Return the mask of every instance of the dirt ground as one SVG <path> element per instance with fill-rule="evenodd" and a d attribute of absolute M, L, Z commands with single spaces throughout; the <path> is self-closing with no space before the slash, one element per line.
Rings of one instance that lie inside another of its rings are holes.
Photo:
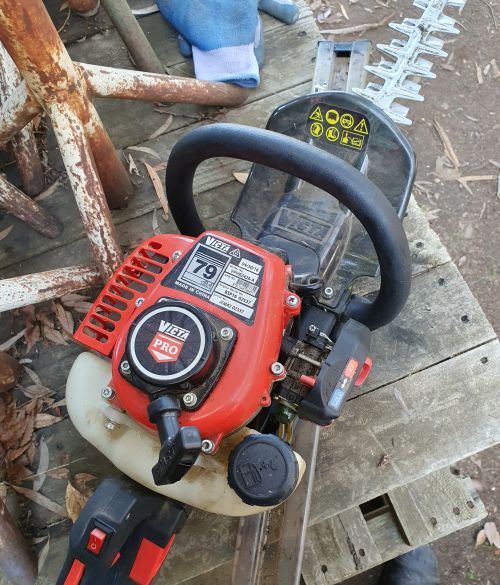
<path fill-rule="evenodd" d="M 449 58 L 435 60 L 436 80 L 423 80 L 421 93 L 426 97 L 423 103 L 412 102 L 410 113 L 413 124 L 408 130 L 408 135 L 417 153 L 418 171 L 415 196 L 426 212 L 433 228 L 439 235 L 496 330 L 500 334 L 500 143 L 498 135 L 500 130 L 500 73 L 495 65 L 500 66 L 500 3 L 486 0 L 468 0 L 459 19 L 460 35 L 442 35 Z M 500 581 L 500 552 L 484 544 L 475 548 L 476 535 L 482 525 L 478 525 L 454 534 L 436 543 L 433 548 L 439 559 L 442 585 L 498 585 Z M 421 12 L 410 6 L 410 0 L 366 1 L 309 0 L 322 31 L 380 22 L 393 13 L 392 21 L 400 22 L 403 17 L 415 17 Z M 489 513 L 488 521 L 495 521 L 500 526 L 498 511 L 500 491 L 500 448 L 496 447 L 456 464 L 456 472 L 472 477 Z M 399 34 L 384 25 L 357 35 L 335 35 L 334 39 L 343 41 L 358 38 L 370 38 L 374 43 L 387 42 Z M 443 142 L 436 129 L 435 121 L 444 129 L 456 156 L 457 169 L 446 157 Z M 377 571 L 346 582 L 350 585 L 369 585 L 376 582 Z M 458 10 L 451 8 L 446 11 L 452 17 L 458 16 Z M 475 177 L 475 180 L 458 182 L 459 177 Z M 379 61 L 376 52 L 371 63 Z"/>

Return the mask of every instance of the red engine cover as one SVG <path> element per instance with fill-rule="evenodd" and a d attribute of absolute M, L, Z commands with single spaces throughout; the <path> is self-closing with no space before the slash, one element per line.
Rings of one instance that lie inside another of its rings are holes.
<path fill-rule="evenodd" d="M 284 330 L 290 318 L 300 312 L 300 298 L 287 290 L 290 270 L 279 257 L 247 242 L 218 232 L 206 232 L 197 239 L 175 235 L 159 235 L 148 240 L 128 257 L 101 293 L 74 336 L 76 340 L 113 360 L 113 378 L 111 384 L 116 393 L 115 402 L 144 427 L 155 428 L 147 418 L 148 395 L 130 384 L 119 372 L 119 365 L 124 353 L 128 330 L 137 315 L 164 297 L 186 302 L 226 322 L 237 334 L 232 352 L 217 383 L 206 400 L 196 411 L 182 411 L 179 424 L 199 427 L 202 438 L 212 440 L 217 447 L 221 439 L 250 421 L 262 407 L 270 404 L 270 389 L 278 377 L 271 372 L 271 365 L 277 360 Z M 216 260 L 217 269 L 209 284 L 197 278 L 195 265 L 208 254 Z M 291 296 L 296 298 L 295 306 L 291 308 L 287 300 Z"/>

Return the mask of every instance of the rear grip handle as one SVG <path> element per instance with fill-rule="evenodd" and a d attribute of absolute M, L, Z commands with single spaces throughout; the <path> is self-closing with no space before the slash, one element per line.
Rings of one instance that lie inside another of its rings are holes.
<path fill-rule="evenodd" d="M 172 149 L 166 171 L 166 191 L 171 213 L 182 235 L 197 237 L 206 230 L 194 204 L 193 189 L 193 179 L 198 166 L 205 160 L 215 157 L 227 157 L 258 163 L 297 177 L 330 194 L 348 208 L 365 228 L 374 245 L 380 267 L 381 284 L 378 294 L 372 302 L 354 295 L 346 308 L 346 316 L 355 319 L 373 330 L 388 324 L 400 313 L 408 297 L 411 284 L 411 261 L 408 243 L 401 221 L 386 197 L 370 180 L 356 169 L 338 157 L 297 139 L 276 132 L 235 124 L 214 124 L 198 128 L 184 135 Z"/>

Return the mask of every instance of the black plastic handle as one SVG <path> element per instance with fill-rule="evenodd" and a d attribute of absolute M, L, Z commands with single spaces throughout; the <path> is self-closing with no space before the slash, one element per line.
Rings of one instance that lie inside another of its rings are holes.
<path fill-rule="evenodd" d="M 241 125 L 225 124 L 214 124 L 195 129 L 182 137 L 171 151 L 166 172 L 166 192 L 172 214 L 181 234 L 197 237 L 206 230 L 198 214 L 193 197 L 193 181 L 196 170 L 200 163 L 214 157 L 228 157 L 254 162 L 279 170 L 308 182 L 335 197 L 355 215 L 367 231 L 374 245 L 380 266 L 381 282 L 379 293 L 373 303 L 354 296 L 347 307 L 347 315 L 374 330 L 392 321 L 404 307 L 410 290 L 411 280 L 411 263 L 408 242 L 401 222 L 390 203 L 380 190 L 359 171 L 338 157 L 299 140 L 274 132 Z"/>

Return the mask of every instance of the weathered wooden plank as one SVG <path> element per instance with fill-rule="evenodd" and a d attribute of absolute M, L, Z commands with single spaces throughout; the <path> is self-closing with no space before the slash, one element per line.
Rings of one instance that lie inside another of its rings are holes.
<path fill-rule="evenodd" d="M 249 94 L 247 105 L 270 95 L 312 79 L 317 42 L 321 38 L 309 9 L 303 7 L 301 19 L 293 25 L 286 25 L 266 15 L 264 26 L 264 35 L 266 46 L 266 62 L 261 71 L 261 85 Z M 99 99 L 96 103 L 98 111 L 116 147 L 120 148 L 145 141 L 166 120 L 166 116 L 155 111 L 155 104 L 121 99 L 119 109 L 115 100 Z M 84 43 L 71 45 L 69 51 L 74 60 L 119 68 L 133 69 L 128 51 L 114 29 L 102 34 L 96 35 Z M 182 59 L 177 46 L 177 34 L 158 15 L 155 21 L 151 20 L 149 35 L 154 44 L 156 52 L 170 74 L 175 76 L 194 77 L 192 59 Z M 171 104 L 168 108 L 174 115 L 170 131 L 192 124 L 195 119 L 212 116 L 218 112 L 218 108 L 183 104 Z"/>
<path fill-rule="evenodd" d="M 355 391 L 354 396 L 362 394 L 421 370 L 448 358 L 453 355 L 462 353 L 471 347 L 493 340 L 496 336 L 481 308 L 453 263 L 450 263 L 412 278 L 412 288 L 407 305 L 393 323 L 375 332 L 372 337 L 371 352 L 374 365 L 366 383 Z"/>
<path fill-rule="evenodd" d="M 332 572 L 331 564 L 334 564 L 336 577 L 340 580 L 344 579 L 356 572 L 362 572 L 371 567 L 380 564 L 382 560 L 372 536 L 369 531 L 366 521 L 359 507 L 354 507 L 310 528 L 307 540 L 305 555 L 308 565 L 312 571 L 312 578 L 314 583 L 330 583 Z"/>
<path fill-rule="evenodd" d="M 63 234 L 56 240 L 49 240 L 34 233 L 27 238 L 25 225 L 7 216 L 0 222 L 0 231 L 11 224 L 14 228 L 2 244 L 0 251 L 0 268 L 16 264 L 27 258 L 33 257 L 43 252 L 55 250 L 83 236 L 83 228 L 72 193 L 64 186 L 43 202 L 44 206 L 63 222 L 65 227 Z M 158 207 L 158 199 L 145 169 L 140 160 L 147 160 L 152 164 L 158 164 L 158 159 L 135 151 L 130 151 L 136 161 L 143 176 L 140 180 L 135 194 L 127 209 L 114 211 L 113 220 L 116 226 L 131 219 L 142 216 Z M 259 126 L 264 126 L 270 113 L 282 103 L 304 94 L 309 84 L 282 91 L 279 95 L 273 95 L 238 109 L 228 111 L 224 117 L 224 121 Z M 249 168 L 250 163 L 228 159 L 212 159 L 203 165 L 195 177 L 194 190 L 198 193 L 210 190 L 233 181 L 233 171 L 241 171 Z M 186 129 L 178 129 L 145 144 L 167 159 L 171 148 L 184 133 Z M 164 171 L 160 171 L 160 178 L 164 179 Z"/>
<path fill-rule="evenodd" d="M 500 383 L 500 346 L 496 340 L 389 385 L 350 401 L 340 419 L 322 432 L 319 451 L 311 516 L 312 524 L 324 520 L 352 506 L 371 499 L 452 463 L 457 460 L 494 445 L 500 441 L 500 402 L 498 398 L 498 387 Z"/>
<path fill-rule="evenodd" d="M 410 484 L 392 490 L 387 494 L 400 524 L 403 537 L 407 544 L 415 547 L 435 539 L 436 532 L 440 531 L 452 532 L 459 529 L 477 519 L 478 511 L 469 491 L 464 489 L 463 482 L 457 480 L 448 467 Z"/>
<path fill-rule="evenodd" d="M 419 479 L 401 488 L 391 491 L 388 495 L 394 506 L 394 511 L 388 511 L 365 522 L 365 527 L 375 551 L 374 562 L 362 555 L 363 566 L 352 562 L 354 552 L 361 554 L 350 534 L 351 523 L 347 520 L 345 532 L 337 522 L 336 531 L 327 529 L 332 526 L 336 519 L 345 518 L 347 513 L 352 513 L 352 509 L 310 528 L 303 568 L 303 576 L 307 585 L 333 585 L 421 545 L 434 541 L 466 526 L 476 523 L 488 514 L 477 494 L 473 494 L 469 478 L 463 479 L 452 474 L 448 468 L 444 468 Z M 338 543 L 343 537 L 347 542 L 347 546 L 339 547 Z M 407 542 L 409 533 L 415 539 L 411 542 Z M 360 511 L 357 506 L 353 511 Z"/>

